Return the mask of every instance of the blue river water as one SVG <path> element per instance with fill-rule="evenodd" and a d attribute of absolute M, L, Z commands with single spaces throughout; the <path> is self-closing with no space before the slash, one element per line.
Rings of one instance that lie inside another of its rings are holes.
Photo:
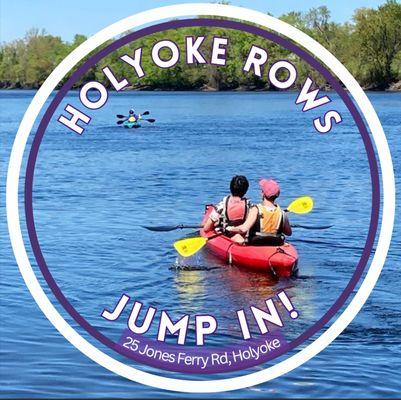
<path fill-rule="evenodd" d="M 36 228 L 42 251 L 53 277 L 68 300 L 87 321 L 116 342 L 125 328 L 127 315 L 112 324 L 99 316 L 104 308 L 112 308 L 123 293 L 176 317 L 186 314 L 214 314 L 219 322 L 218 334 L 209 337 L 208 344 L 218 346 L 236 343 L 240 336 L 234 311 L 254 305 L 262 306 L 265 300 L 284 287 L 301 315 L 296 321 L 286 320 L 284 335 L 289 342 L 320 319 L 341 294 L 351 277 L 362 252 L 370 222 L 371 184 L 367 159 L 362 140 L 350 115 L 335 94 L 331 107 L 342 112 L 343 122 L 326 135 L 319 135 L 313 128 L 312 119 L 320 114 L 320 109 L 304 114 L 294 103 L 296 93 L 142 93 L 112 93 L 105 108 L 91 114 L 92 120 L 82 137 L 69 131 L 53 118 L 43 139 L 36 164 L 33 199 Z M 69 344 L 42 314 L 26 288 L 13 255 L 6 225 L 5 182 L 8 158 L 19 123 L 35 91 L 0 91 L 1 183 L 0 257 L 1 267 L 0 384 L 2 397 L 177 397 L 177 393 L 146 387 L 124 379 L 98 366 Z M 319 355 L 287 375 L 258 386 L 229 393 L 234 398 L 295 397 L 400 397 L 401 322 L 400 269 L 401 265 L 400 210 L 398 206 L 392 245 L 380 280 L 361 312 L 343 333 Z M 143 229 L 140 225 L 195 224 L 200 222 L 205 204 L 218 202 L 227 193 L 230 179 L 234 174 L 245 174 L 250 182 L 249 198 L 259 201 L 258 178 L 274 176 L 281 184 L 280 204 L 284 206 L 296 197 L 307 193 L 315 199 L 315 209 L 308 216 L 292 216 L 292 222 L 306 225 L 333 224 L 327 231 L 294 230 L 292 241 L 300 254 L 298 278 L 276 281 L 265 276 L 225 265 L 204 251 L 189 260 L 178 259 L 171 243 L 191 232 L 154 233 Z M 392 152 L 398 195 L 401 182 L 401 93 L 368 93 L 382 122 Z M 141 129 L 129 130 L 116 125 L 115 114 L 126 114 L 131 106 L 139 112 L 149 110 L 156 123 L 143 122 Z M 57 117 L 66 104 L 80 105 L 77 92 L 71 92 L 56 111 Z M 97 343 L 58 305 L 60 312 L 87 340 Z M 32 252 L 28 254 L 39 279 L 50 298 L 54 297 L 40 273 Z M 100 345 L 102 350 L 145 371 L 155 372 L 151 367 L 138 365 Z M 169 376 L 190 379 L 194 376 L 165 373 Z M 228 396 L 216 393 L 215 398 Z"/>

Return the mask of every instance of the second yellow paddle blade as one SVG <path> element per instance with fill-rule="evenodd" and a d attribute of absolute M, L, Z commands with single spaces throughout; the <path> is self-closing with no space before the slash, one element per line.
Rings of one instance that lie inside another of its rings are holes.
<path fill-rule="evenodd" d="M 179 254 L 184 257 L 189 257 L 196 253 L 198 251 L 206 244 L 207 240 L 206 238 L 202 237 L 194 237 L 196 238 L 191 238 L 179 240 L 174 243 L 174 247 Z"/>
<path fill-rule="evenodd" d="M 313 208 L 313 200 L 311 197 L 307 196 L 303 196 L 296 199 L 287 207 L 288 211 L 298 214 L 305 214 L 310 212 Z"/>

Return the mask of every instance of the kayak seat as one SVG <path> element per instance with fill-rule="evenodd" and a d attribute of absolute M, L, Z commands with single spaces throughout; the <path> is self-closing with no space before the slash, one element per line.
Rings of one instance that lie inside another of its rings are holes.
<path fill-rule="evenodd" d="M 282 246 L 285 242 L 285 236 L 283 235 L 266 234 L 262 233 L 256 233 L 248 239 L 248 243 L 246 244 L 253 246 Z"/>

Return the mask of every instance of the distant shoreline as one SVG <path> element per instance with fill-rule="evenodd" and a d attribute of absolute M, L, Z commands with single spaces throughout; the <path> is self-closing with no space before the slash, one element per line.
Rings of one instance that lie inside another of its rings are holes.
<path fill-rule="evenodd" d="M 201 26 L 182 27 L 169 29 L 161 33 L 154 33 L 128 43 L 103 58 L 101 63 L 95 64 L 74 82 L 73 87 L 80 88 L 88 82 L 96 81 L 111 91 L 116 87 L 113 81 L 118 83 L 118 88 L 135 91 L 154 91 L 245 92 L 274 91 L 278 88 L 289 90 L 291 85 L 274 84 L 270 76 L 271 67 L 279 80 L 286 78 L 285 65 L 274 69 L 284 59 L 293 66 L 297 74 L 296 79 L 291 81 L 296 91 L 300 89 L 309 77 L 313 82 L 313 88 L 329 92 L 333 83 L 298 55 L 287 49 L 250 32 L 222 26 L 212 26 L 205 29 Z M 322 45 L 341 62 L 365 91 L 401 92 L 401 36 L 400 32 L 401 4 L 396 0 L 387 0 L 376 8 L 363 7 L 355 10 L 351 22 L 337 23 L 330 19 L 330 10 L 325 6 L 312 8 L 306 13 L 292 12 L 282 15 L 280 19 L 299 29 Z M 71 52 L 87 40 L 87 36 L 76 34 L 72 42 L 65 42 L 59 37 L 34 28 L 22 38 L 8 43 L 0 43 L 0 89 L 38 89 L 54 69 Z M 71 70 L 59 83 L 60 88 L 72 75 Z M 160 48 L 155 47 L 163 38 L 165 44 Z M 156 48 L 157 58 L 152 52 Z M 191 55 L 188 60 L 183 54 Z M 192 42 L 185 39 L 192 37 Z M 106 43 L 99 47 L 105 48 Z"/>
<path fill-rule="evenodd" d="M 218 90 L 214 89 L 198 89 L 194 88 L 188 89 L 162 89 L 158 88 L 150 89 L 139 89 L 131 88 L 122 91 L 119 93 L 129 92 L 163 92 L 167 93 L 176 92 L 187 93 L 185 92 L 202 93 L 271 93 L 276 93 L 297 92 L 297 89 L 280 90 L 262 89 L 243 88 L 231 89 L 222 89 Z M 373 93 L 394 93 L 401 92 L 401 82 L 399 82 L 386 89 L 380 89 L 362 88 L 364 92 Z M 15 91 L 36 91 L 40 88 L 26 87 L 0 87 L 0 92 Z M 320 92 L 335 92 L 335 90 L 328 88 L 322 88 Z M 79 91 L 81 88 L 74 88 L 69 91 Z M 110 88 L 110 92 L 118 93 L 118 92 Z M 61 90 L 58 87 L 55 91 Z"/>

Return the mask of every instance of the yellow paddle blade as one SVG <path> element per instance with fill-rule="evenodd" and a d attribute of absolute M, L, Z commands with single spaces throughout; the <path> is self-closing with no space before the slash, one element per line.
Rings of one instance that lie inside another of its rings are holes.
<path fill-rule="evenodd" d="M 195 237 L 193 238 L 183 239 L 175 242 L 174 247 L 179 254 L 184 257 L 189 257 L 196 253 L 198 251 L 206 244 L 207 240 L 207 238 L 201 237 Z"/>
<path fill-rule="evenodd" d="M 287 209 L 289 211 L 298 214 L 305 214 L 310 212 L 313 208 L 313 200 L 311 197 L 307 196 L 303 196 L 298 198 L 291 202 Z"/>

